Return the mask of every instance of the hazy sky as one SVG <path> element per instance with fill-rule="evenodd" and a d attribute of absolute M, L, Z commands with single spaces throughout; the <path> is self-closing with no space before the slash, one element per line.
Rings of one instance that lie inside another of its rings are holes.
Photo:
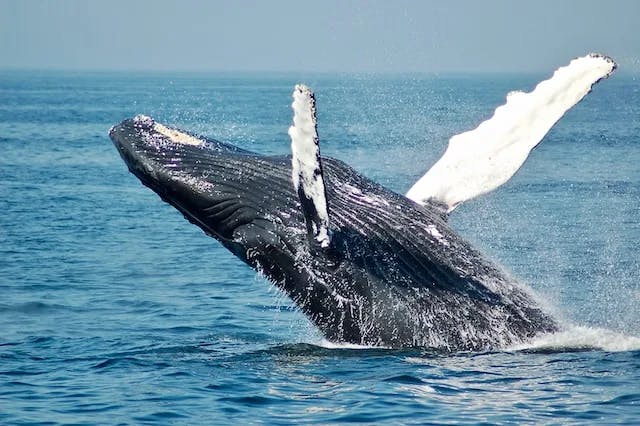
<path fill-rule="evenodd" d="M 475 0 L 443 1 L 396 0 L 380 1 L 242 1 L 163 1 L 64 1 L 0 0 L 0 68 L 77 69 L 209 70 L 386 72 L 391 71 L 480 71 L 549 70 L 589 51 L 605 52 L 618 60 L 622 70 L 640 73 L 640 0 L 579 0 L 483 1 Z"/>

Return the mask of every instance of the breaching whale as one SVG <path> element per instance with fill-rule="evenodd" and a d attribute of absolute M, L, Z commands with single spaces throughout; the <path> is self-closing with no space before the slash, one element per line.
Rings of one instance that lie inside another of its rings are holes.
<path fill-rule="evenodd" d="M 490 191 L 507 181 L 522 166 L 528 155 L 566 111 L 582 99 L 597 81 L 610 75 L 617 65 L 607 56 L 592 54 L 573 60 L 529 93 L 513 92 L 491 118 L 471 131 L 452 137 L 445 155 L 403 197 L 372 181 L 339 160 L 320 156 L 315 99 L 309 88 L 298 84 L 293 91 L 293 124 L 290 130 L 292 156 L 265 156 L 161 124 L 142 114 L 112 127 L 109 135 L 131 172 L 189 220 L 279 287 L 330 341 L 385 347 L 419 346 L 452 350 L 487 350 L 523 342 L 540 333 L 559 331 L 560 324 L 538 304 L 532 292 L 482 255 L 450 228 L 446 217 L 460 203 Z"/>

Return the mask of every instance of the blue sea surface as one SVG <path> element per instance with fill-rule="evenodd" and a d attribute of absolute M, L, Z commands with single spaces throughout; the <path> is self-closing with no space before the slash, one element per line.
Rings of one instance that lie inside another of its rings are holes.
<path fill-rule="evenodd" d="M 447 424 L 544 423 L 565 424 L 639 424 L 640 413 L 640 78 L 622 73 L 600 83 L 586 99 L 565 115 L 512 180 L 495 192 L 461 206 L 450 217 L 451 226 L 539 294 L 568 330 L 521 347 L 486 353 L 445 353 L 419 348 L 400 350 L 349 347 L 327 343 L 284 295 L 131 176 L 107 136 L 110 126 L 141 112 L 166 123 L 266 154 L 288 154 L 291 93 L 294 83 L 305 82 L 316 90 L 322 155 L 340 158 L 380 183 L 403 194 L 443 153 L 450 136 L 470 129 L 489 116 L 511 90 L 531 90 L 544 75 L 365 75 L 94 73 L 0 71 L 0 424 L 323 424 L 328 423 Z"/>

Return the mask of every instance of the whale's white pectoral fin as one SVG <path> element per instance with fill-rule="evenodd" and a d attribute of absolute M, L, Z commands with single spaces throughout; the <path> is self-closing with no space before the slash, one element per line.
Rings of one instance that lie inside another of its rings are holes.
<path fill-rule="evenodd" d="M 329 215 L 320 155 L 316 116 L 315 99 L 313 92 L 307 87 L 303 85 L 296 85 L 294 90 L 292 107 L 294 114 L 293 123 L 288 132 L 291 138 L 292 156 L 292 178 L 294 187 L 299 196 L 307 225 L 307 229 L 317 243 L 324 248 L 328 247 L 330 243 Z"/>
<path fill-rule="evenodd" d="M 496 109 L 494 115 L 475 129 L 452 137 L 444 155 L 426 174 L 415 183 L 405 196 L 421 204 L 432 202 L 444 204 L 449 212 L 460 203 L 491 191 L 508 181 L 524 163 L 532 149 L 537 146 L 550 129 L 565 113 L 591 91 L 592 85 L 609 76 L 616 68 L 615 62 L 609 57 L 597 54 L 590 54 L 573 60 L 566 66 L 557 69 L 551 78 L 540 83 L 530 93 L 514 92 L 507 95 L 506 103 Z"/>

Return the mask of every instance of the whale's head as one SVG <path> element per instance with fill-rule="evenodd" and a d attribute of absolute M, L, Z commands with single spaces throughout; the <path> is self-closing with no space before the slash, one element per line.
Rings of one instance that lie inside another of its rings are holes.
<path fill-rule="evenodd" d="M 190 221 L 218 240 L 238 257 L 263 272 L 275 281 L 281 282 L 289 275 L 298 247 L 306 243 L 306 230 L 298 199 L 291 182 L 290 157 L 264 157 L 215 140 L 193 135 L 158 123 L 149 116 L 138 115 L 111 128 L 109 135 L 129 169 L 140 181 L 181 212 Z"/>

